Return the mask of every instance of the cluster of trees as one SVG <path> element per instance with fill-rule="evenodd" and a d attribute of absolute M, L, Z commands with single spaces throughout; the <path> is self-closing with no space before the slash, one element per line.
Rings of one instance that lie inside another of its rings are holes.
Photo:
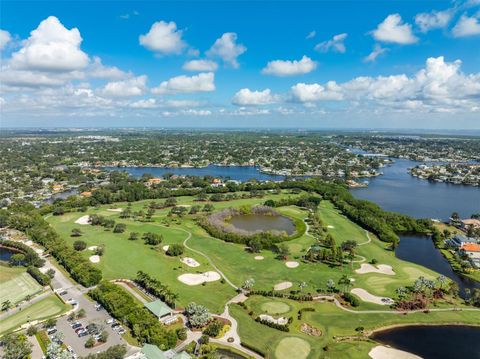
<path fill-rule="evenodd" d="M 432 300 L 443 298 L 445 293 L 449 293 L 456 296 L 458 292 L 458 285 L 452 281 L 449 282 L 445 276 L 441 275 L 435 280 L 431 280 L 427 279 L 422 276 L 416 279 L 412 285 L 407 287 L 400 287 L 396 289 L 396 294 L 398 295 L 398 299 L 395 305 L 398 310 L 412 310 L 425 309 Z"/>
<path fill-rule="evenodd" d="M 172 256 L 179 256 L 183 254 L 185 249 L 183 245 L 181 244 L 180 244 L 177 243 L 169 245 L 169 246 L 166 252 L 167 255 Z"/>
<path fill-rule="evenodd" d="M 135 280 L 134 278 L 135 283 L 144 288 L 147 292 L 160 299 L 175 309 L 175 302 L 178 298 L 178 294 L 172 292 L 168 286 L 163 284 L 158 280 L 152 277 L 146 273 L 142 271 L 138 271 Z"/>
<path fill-rule="evenodd" d="M 32 346 L 28 340 L 27 336 L 23 334 L 6 334 L 2 339 L 3 359 L 24 359 L 29 358 L 32 352 Z"/>
<path fill-rule="evenodd" d="M 213 319 L 203 331 L 202 333 L 205 335 L 207 335 L 210 337 L 217 337 L 220 333 L 222 330 L 224 326 L 224 323 L 216 319 Z"/>
<path fill-rule="evenodd" d="M 255 318 L 255 321 L 259 323 L 270 327 L 281 331 L 288 332 L 290 331 L 288 324 L 279 324 L 269 320 L 261 319 L 259 316 Z M 289 318 L 289 322 L 290 320 L 292 318 Z"/>
<path fill-rule="evenodd" d="M 91 214 L 89 217 L 89 223 L 94 226 L 101 226 L 105 228 L 106 229 L 111 229 L 115 227 L 115 220 L 106 217 L 101 215 L 95 214 Z"/>
<path fill-rule="evenodd" d="M 266 297 L 271 297 L 284 298 L 293 300 L 298 301 L 313 301 L 313 296 L 310 294 L 291 294 L 281 293 L 276 291 L 270 290 L 272 291 L 258 290 L 252 290 L 248 293 L 247 294 L 248 296 L 253 295 L 258 295 Z"/>
<path fill-rule="evenodd" d="M 40 258 L 38 254 L 31 248 L 23 243 L 15 241 L 5 240 L 0 241 L 0 246 L 3 247 L 8 248 L 18 253 L 13 254 L 10 260 L 10 264 L 15 265 L 19 265 L 41 267 L 44 265 L 45 261 L 44 259 Z"/>
<path fill-rule="evenodd" d="M 45 286 L 49 285 L 51 281 L 51 277 L 46 274 L 43 274 L 38 268 L 31 266 L 29 267 L 28 267 L 27 271 L 40 285 Z"/>
<path fill-rule="evenodd" d="M 270 199 L 264 202 L 264 206 L 275 207 L 279 207 L 295 205 L 296 206 L 314 210 L 318 207 L 322 199 L 319 195 L 313 195 L 307 194 L 309 195 L 304 195 L 297 197 L 290 197 L 284 198 L 277 200 Z"/>
<path fill-rule="evenodd" d="M 101 281 L 102 275 L 100 270 L 92 265 L 87 258 L 83 257 L 82 254 L 76 251 L 65 242 L 43 218 L 37 210 L 31 204 L 24 202 L 19 202 L 9 206 L 9 214 L 7 222 L 8 226 L 24 232 L 35 242 L 45 247 L 48 251 L 70 274 L 79 283 L 87 287 L 95 285 Z"/>
<path fill-rule="evenodd" d="M 85 359 L 123 359 L 127 352 L 127 349 L 125 345 L 118 345 L 118 344 L 110 347 L 104 351 L 101 352 L 96 354 L 90 354 L 83 358 Z"/>
<path fill-rule="evenodd" d="M 148 309 L 136 303 L 132 296 L 119 286 L 113 283 L 102 281 L 96 288 L 89 291 L 89 295 L 95 300 L 99 302 L 112 316 L 129 327 L 133 336 L 141 343 L 147 343 L 156 345 L 163 350 L 172 348 L 176 345 L 177 337 L 175 331 L 168 331 Z"/>
<path fill-rule="evenodd" d="M 211 315 L 206 307 L 193 302 L 189 303 L 185 309 L 186 316 L 190 325 L 195 328 L 200 328 L 206 326 L 212 319 Z"/>
<path fill-rule="evenodd" d="M 151 232 L 147 232 L 142 235 L 142 239 L 143 239 L 146 245 L 150 245 L 155 246 L 160 244 L 163 240 L 163 236 L 160 234 L 155 233 Z"/>

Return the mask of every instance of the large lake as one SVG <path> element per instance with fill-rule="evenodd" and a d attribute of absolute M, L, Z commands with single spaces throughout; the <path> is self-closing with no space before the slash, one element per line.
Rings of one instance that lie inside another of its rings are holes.
<path fill-rule="evenodd" d="M 371 201 L 379 205 L 386 210 L 407 214 L 419 218 L 434 218 L 447 221 L 453 211 L 458 212 L 461 217 L 470 217 L 471 214 L 480 212 L 480 187 L 433 182 L 412 176 L 408 173 L 408 169 L 421 163 L 405 159 L 395 159 L 393 165 L 382 168 L 383 175 L 370 179 L 368 187 L 352 189 L 351 192 L 357 197 Z"/>
<path fill-rule="evenodd" d="M 398 349 L 413 353 L 425 359 L 451 359 L 455 358 L 468 359 L 480 359 L 480 327 L 458 326 L 409 326 L 382 331 L 374 334 L 371 338 L 383 344 L 389 345 Z"/>

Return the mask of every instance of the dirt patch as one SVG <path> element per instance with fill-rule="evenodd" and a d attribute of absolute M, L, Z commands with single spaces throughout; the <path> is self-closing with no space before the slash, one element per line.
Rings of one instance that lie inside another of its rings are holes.
<path fill-rule="evenodd" d="M 290 282 L 287 281 L 279 283 L 274 286 L 274 290 L 277 291 L 284 290 L 289 288 L 292 287 L 293 284 Z"/>
<path fill-rule="evenodd" d="M 356 273 L 361 274 L 372 273 L 376 273 L 388 275 L 395 275 L 395 273 L 390 265 L 381 264 L 376 267 L 371 264 L 367 263 L 363 263 L 359 269 L 355 270 Z"/>
<path fill-rule="evenodd" d="M 390 305 L 394 303 L 393 299 L 386 297 L 382 297 L 374 295 L 365 290 L 361 288 L 352 288 L 351 293 L 357 296 L 363 301 L 381 305 Z"/>
<path fill-rule="evenodd" d="M 85 225 L 91 224 L 89 222 L 89 215 L 85 215 L 79 218 L 75 221 L 76 224 Z"/>
<path fill-rule="evenodd" d="M 219 280 L 221 277 L 219 273 L 213 271 L 209 271 L 200 274 L 196 274 L 190 273 L 180 275 L 177 279 L 183 283 L 188 285 L 191 286 L 199 285 L 206 282 L 211 282 Z"/>
<path fill-rule="evenodd" d="M 306 323 L 303 323 L 300 328 L 300 331 L 308 335 L 318 337 L 322 335 L 322 334 L 321 330 Z"/>

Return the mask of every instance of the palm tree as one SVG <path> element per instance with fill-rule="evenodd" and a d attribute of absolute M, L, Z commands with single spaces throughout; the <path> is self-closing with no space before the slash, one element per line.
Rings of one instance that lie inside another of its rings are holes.
<path fill-rule="evenodd" d="M 343 293 L 346 293 L 348 290 L 349 286 L 353 285 L 352 284 L 350 278 L 348 278 L 348 276 L 344 274 L 340 279 L 338 282 L 338 284 L 343 286 Z"/>
<path fill-rule="evenodd" d="M 437 278 L 437 282 L 439 283 L 441 291 L 443 289 L 443 285 L 447 282 L 447 280 L 446 276 L 442 275 L 441 275 Z"/>
<path fill-rule="evenodd" d="M 11 308 L 12 304 L 10 300 L 4 300 L 6 301 L 2 302 L 2 311 L 7 311 Z"/>
<path fill-rule="evenodd" d="M 299 285 L 299 290 L 302 291 L 303 291 L 303 290 L 306 286 L 306 284 L 303 280 Z"/>

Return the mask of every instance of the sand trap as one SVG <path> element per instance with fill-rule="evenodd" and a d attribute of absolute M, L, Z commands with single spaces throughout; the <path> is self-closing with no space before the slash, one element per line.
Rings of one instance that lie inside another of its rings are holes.
<path fill-rule="evenodd" d="M 89 223 L 89 215 L 85 215 L 79 218 L 74 222 L 77 224 L 84 225 L 88 225 Z"/>
<path fill-rule="evenodd" d="M 94 251 L 99 247 L 97 246 L 91 246 L 87 248 L 89 249 L 87 250 Z"/>
<path fill-rule="evenodd" d="M 194 259 L 189 257 L 188 257 L 186 257 L 181 259 L 181 262 L 191 267 L 197 267 L 201 265 Z"/>
<path fill-rule="evenodd" d="M 375 359 L 423 359 L 418 356 L 411 353 L 396 349 L 385 346 L 377 346 L 372 348 L 369 354 L 370 358 Z"/>
<path fill-rule="evenodd" d="M 359 269 L 355 270 L 355 272 L 360 274 L 371 273 L 378 273 L 388 275 L 395 275 L 395 273 L 390 265 L 381 264 L 376 267 L 371 264 L 367 263 L 363 263 Z"/>
<path fill-rule="evenodd" d="M 355 278 L 348 278 L 350 279 L 350 283 L 351 281 L 352 283 L 356 281 Z"/>
<path fill-rule="evenodd" d="M 327 228 L 334 229 L 332 228 L 336 228 L 332 225 L 327 225 Z"/>
<path fill-rule="evenodd" d="M 163 251 L 166 251 L 164 252 L 168 251 L 169 247 L 169 245 L 166 245 L 162 247 Z"/>
<path fill-rule="evenodd" d="M 93 255 L 89 257 L 89 260 L 93 263 L 99 263 L 100 261 L 100 256 L 96 255 Z"/>
<path fill-rule="evenodd" d="M 219 273 L 213 271 L 209 271 L 201 274 L 184 274 L 180 275 L 177 279 L 183 283 L 191 286 L 198 285 L 199 285 L 205 282 L 211 282 L 219 280 L 221 277 Z"/>
<path fill-rule="evenodd" d="M 274 290 L 277 291 L 283 290 L 292 287 L 292 283 L 287 281 L 279 283 L 274 286 Z"/>
<path fill-rule="evenodd" d="M 289 268 L 295 268 L 299 266 L 299 263 L 295 261 L 288 261 L 284 264 Z"/>
<path fill-rule="evenodd" d="M 181 205 L 177 205 L 177 207 L 179 207 L 190 208 L 191 206 L 192 205 L 182 204 Z"/>
<path fill-rule="evenodd" d="M 123 209 L 121 208 L 109 208 L 111 209 L 107 209 L 107 211 L 114 212 L 123 212 Z"/>
<path fill-rule="evenodd" d="M 277 319 L 276 319 L 269 315 L 265 314 L 261 314 L 260 316 L 259 314 L 260 319 L 271 322 L 277 324 L 281 325 L 285 325 L 288 323 L 288 319 L 281 317 Z"/>
<path fill-rule="evenodd" d="M 357 296 L 362 300 L 366 302 L 369 302 L 381 305 L 389 305 L 394 303 L 394 301 L 390 298 L 386 297 L 382 297 L 376 296 L 361 288 L 352 288 L 351 293 L 356 295 Z"/>
<path fill-rule="evenodd" d="M 262 256 L 255 256 L 254 259 L 257 260 L 262 260 L 265 258 Z"/>

